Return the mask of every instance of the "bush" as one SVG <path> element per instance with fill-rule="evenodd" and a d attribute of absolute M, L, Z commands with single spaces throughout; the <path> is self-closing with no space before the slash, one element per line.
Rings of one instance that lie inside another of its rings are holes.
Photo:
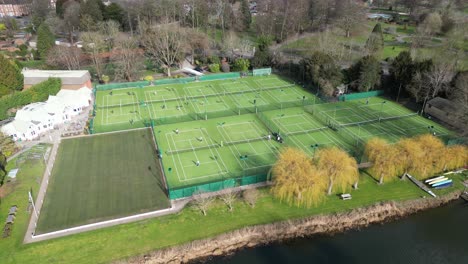
<path fill-rule="evenodd" d="M 217 63 L 212 63 L 214 64 L 210 64 L 209 67 L 210 72 L 215 73 L 219 73 L 220 71 L 220 65 Z"/>
<path fill-rule="evenodd" d="M 7 110 L 18 107 L 34 102 L 44 101 L 48 99 L 49 95 L 56 95 L 60 91 L 61 87 L 61 80 L 57 78 L 49 78 L 48 80 L 35 85 L 30 88 L 30 89 L 8 95 L 0 98 L 0 120 L 8 118 Z"/>
<path fill-rule="evenodd" d="M 220 58 L 217 56 L 210 56 L 208 60 L 209 60 L 209 63 L 214 64 L 220 64 Z"/>

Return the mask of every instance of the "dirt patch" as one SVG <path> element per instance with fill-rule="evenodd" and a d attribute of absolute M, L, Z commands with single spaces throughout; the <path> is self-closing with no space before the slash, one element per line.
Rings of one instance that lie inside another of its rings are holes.
<path fill-rule="evenodd" d="M 365 227 L 371 224 L 393 220 L 424 210 L 441 206 L 453 200 L 458 199 L 460 192 L 455 192 L 448 195 L 434 199 L 420 199 L 402 202 L 383 202 L 368 207 L 355 209 L 347 212 L 327 215 L 321 215 L 295 220 L 286 221 L 270 224 L 247 227 L 210 238 L 190 242 L 182 245 L 156 251 L 140 256 L 131 258 L 117 263 L 148 263 L 152 264 L 161 263 L 184 263 L 213 256 L 226 255 L 245 247 L 252 247 L 278 241 L 320 234 L 330 234 L 342 232 L 351 229 L 355 229 Z"/>

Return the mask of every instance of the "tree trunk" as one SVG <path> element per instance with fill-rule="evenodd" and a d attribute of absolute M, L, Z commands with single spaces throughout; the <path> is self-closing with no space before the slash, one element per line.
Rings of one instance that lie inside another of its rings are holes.
<path fill-rule="evenodd" d="M 383 182 L 384 179 L 384 177 L 383 173 L 382 173 L 379 180 L 379 184 L 383 184 L 384 180 Z"/>
<path fill-rule="evenodd" d="M 168 78 L 169 77 L 171 77 L 171 71 L 170 66 L 168 66 L 167 71 Z"/>
<path fill-rule="evenodd" d="M 328 189 L 327 194 L 330 195 L 332 194 L 333 180 L 331 179 L 330 178 L 329 185 Z"/>
<path fill-rule="evenodd" d="M 358 183 L 360 182 L 356 181 L 353 186 L 354 189 L 358 189 Z"/>
<path fill-rule="evenodd" d="M 346 30 L 346 38 L 349 38 L 350 36 L 350 30 Z"/>

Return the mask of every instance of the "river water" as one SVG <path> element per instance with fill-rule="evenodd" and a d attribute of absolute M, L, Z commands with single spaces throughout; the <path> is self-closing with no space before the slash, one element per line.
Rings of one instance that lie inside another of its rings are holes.
<path fill-rule="evenodd" d="M 460 200 L 446 206 L 426 211 L 395 221 L 383 224 L 373 225 L 360 230 L 355 230 L 331 236 L 314 236 L 309 238 L 297 239 L 281 243 L 276 243 L 265 246 L 241 250 L 230 256 L 213 258 L 206 262 L 212 264 L 216 263 L 243 264 L 258 263 L 262 264 L 281 263 L 323 263 L 350 264 L 354 263 L 373 264 L 395 263 L 414 264 L 468 264 L 468 205 Z"/>

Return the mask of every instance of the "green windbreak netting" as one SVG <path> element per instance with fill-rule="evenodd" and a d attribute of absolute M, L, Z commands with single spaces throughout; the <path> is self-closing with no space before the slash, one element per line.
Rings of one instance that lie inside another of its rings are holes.
<path fill-rule="evenodd" d="M 345 101 L 352 100 L 363 99 L 365 98 L 379 96 L 384 94 L 384 91 L 382 90 L 378 90 L 374 91 L 364 92 L 360 93 L 346 94 L 339 96 L 339 101 Z"/>

